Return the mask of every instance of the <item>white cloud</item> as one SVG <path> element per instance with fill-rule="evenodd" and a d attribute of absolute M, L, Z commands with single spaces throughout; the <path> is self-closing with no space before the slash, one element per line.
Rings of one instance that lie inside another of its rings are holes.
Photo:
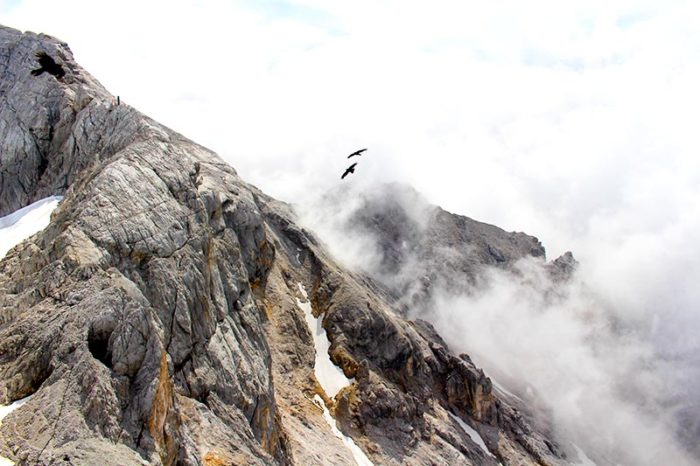
<path fill-rule="evenodd" d="M 432 319 L 440 332 L 456 351 L 465 351 L 493 377 L 520 393 L 532 408 L 543 402 L 550 410 L 560 434 L 564 433 L 577 443 L 599 464 L 617 464 L 654 465 L 661 464 L 690 465 L 694 463 L 675 438 L 677 409 L 688 409 L 683 400 L 679 400 L 677 380 L 669 380 L 669 374 L 679 374 L 686 369 L 686 361 L 664 359 L 660 356 L 652 338 L 651 323 L 617 319 L 620 307 L 608 307 L 603 297 L 577 279 L 570 283 L 558 298 L 546 292 L 550 284 L 537 263 L 524 261 L 519 267 L 521 278 L 493 269 L 487 288 L 470 296 L 451 296 L 443 292 L 438 294 L 433 306 Z"/>

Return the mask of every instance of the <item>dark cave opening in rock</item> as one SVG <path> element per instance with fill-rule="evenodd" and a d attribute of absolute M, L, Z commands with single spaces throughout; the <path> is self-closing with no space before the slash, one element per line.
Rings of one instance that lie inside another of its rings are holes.
<path fill-rule="evenodd" d="M 90 331 L 88 335 L 88 347 L 92 355 L 106 366 L 112 368 L 111 353 L 109 350 L 109 340 L 110 334 L 108 333 Z"/>

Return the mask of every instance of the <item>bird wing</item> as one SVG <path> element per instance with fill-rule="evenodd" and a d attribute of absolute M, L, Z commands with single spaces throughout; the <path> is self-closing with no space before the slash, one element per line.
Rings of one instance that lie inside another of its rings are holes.
<path fill-rule="evenodd" d="M 354 152 L 347 157 L 348 158 L 350 158 L 357 155 L 359 156 L 360 155 L 365 151 L 367 150 L 366 148 Z"/>
<path fill-rule="evenodd" d="M 345 170 L 346 171 L 342 174 L 341 179 L 343 179 L 350 173 L 354 173 L 354 167 L 358 164 L 356 163 L 353 164 Z"/>

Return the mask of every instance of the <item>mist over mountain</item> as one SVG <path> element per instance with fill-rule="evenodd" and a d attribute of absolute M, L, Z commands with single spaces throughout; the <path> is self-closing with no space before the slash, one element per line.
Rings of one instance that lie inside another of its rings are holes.
<path fill-rule="evenodd" d="M 587 263 L 579 263 L 570 252 L 547 262 L 544 247 L 537 239 L 522 233 L 510 233 L 430 205 L 418 192 L 406 185 L 390 184 L 370 187 L 340 189 L 310 201 L 301 208 L 303 223 L 318 233 L 337 257 L 387 286 L 404 316 L 429 320 L 452 348 L 469 353 L 502 389 L 542 415 L 554 419 L 556 427 L 583 447 L 598 464 L 697 464 L 698 398 L 692 386 L 700 368 L 695 352 L 677 353 L 669 346 L 659 319 L 643 320 L 643 309 L 629 309 L 607 294 L 609 288 L 598 288 Z M 673 330 L 678 339 L 694 339 L 694 327 Z M 340 211 L 338 199 L 355 199 Z"/>
<path fill-rule="evenodd" d="M 544 246 L 532 235 L 511 232 L 429 205 L 416 190 L 398 184 L 331 191 L 319 199 L 296 199 L 293 206 L 275 199 L 240 178 L 236 170 L 211 151 L 122 104 L 75 61 L 67 44 L 51 37 L 0 27 L 0 215 L 20 216 L 20 209 L 52 196 L 64 196 L 45 228 L 11 248 L 0 262 L 0 403 L 7 405 L 0 427 L 0 453 L 20 464 L 388 464 L 482 465 L 649 464 L 697 464 L 688 453 L 697 437 L 695 392 L 689 389 L 698 364 L 693 352 L 682 358 L 666 342 L 672 335 L 599 289 L 584 263 L 567 254 L 547 263 Z M 56 57 L 67 72 L 63 80 L 29 75 L 37 49 Z"/>
<path fill-rule="evenodd" d="M 524 415 L 494 389 L 490 379 L 467 355 L 453 353 L 429 323 L 404 317 L 392 291 L 365 275 L 353 272 L 334 259 L 315 235 L 300 227 L 293 209 L 242 180 L 233 168 L 213 153 L 118 101 L 74 60 L 68 45 L 49 36 L 0 27 L 0 192 L 3 232 L 55 195 L 63 198 L 36 226 L 0 260 L 0 401 L 3 405 L 0 444 L 3 460 L 23 464 L 227 464 L 563 464 L 584 454 L 550 429 L 547 420 Z M 30 75 L 37 50 L 53 57 L 66 73 L 62 77 Z"/>

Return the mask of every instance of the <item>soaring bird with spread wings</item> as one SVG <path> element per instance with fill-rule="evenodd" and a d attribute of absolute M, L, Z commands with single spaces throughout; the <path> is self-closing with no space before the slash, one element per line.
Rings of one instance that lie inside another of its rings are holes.
<path fill-rule="evenodd" d="M 342 174 L 341 179 L 344 179 L 348 174 L 353 173 L 354 173 L 355 165 L 356 167 L 357 163 L 355 163 L 353 164 L 345 170 L 346 171 Z"/>
<path fill-rule="evenodd" d="M 363 152 L 367 150 L 367 148 L 363 148 L 365 149 L 358 150 L 354 152 L 347 157 L 348 159 L 354 156 L 361 156 Z"/>
<path fill-rule="evenodd" d="M 55 77 L 59 80 L 66 74 L 62 66 L 54 61 L 54 59 L 45 52 L 41 51 L 37 51 L 35 55 L 41 67 L 31 71 L 32 76 L 38 76 L 45 72 L 49 73 Z"/>

